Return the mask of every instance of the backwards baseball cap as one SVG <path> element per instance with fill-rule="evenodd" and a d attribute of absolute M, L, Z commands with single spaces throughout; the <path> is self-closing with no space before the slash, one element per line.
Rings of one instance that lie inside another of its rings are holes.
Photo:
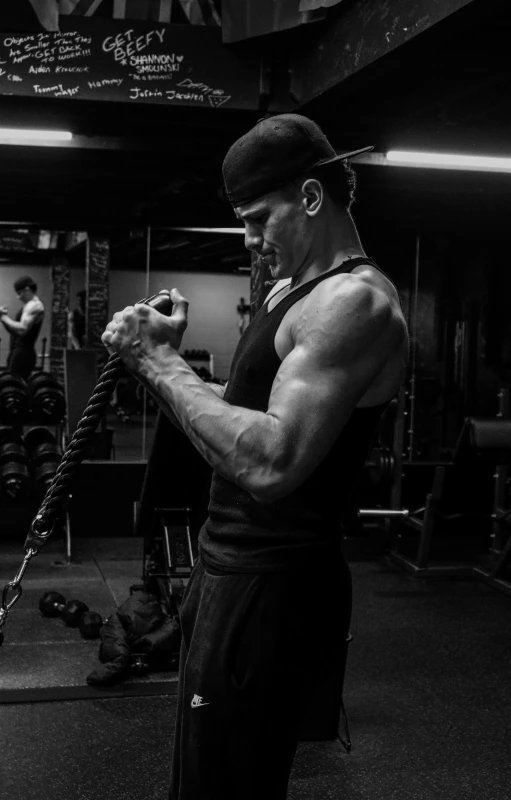
<path fill-rule="evenodd" d="M 222 169 L 226 192 L 231 204 L 235 207 L 254 200 L 264 195 L 283 187 L 292 180 L 310 169 L 352 157 L 374 149 L 370 146 L 339 154 L 336 152 L 319 126 L 309 118 L 296 114 L 280 114 L 269 118 L 260 120 L 255 126 L 232 145 L 224 160 Z"/>

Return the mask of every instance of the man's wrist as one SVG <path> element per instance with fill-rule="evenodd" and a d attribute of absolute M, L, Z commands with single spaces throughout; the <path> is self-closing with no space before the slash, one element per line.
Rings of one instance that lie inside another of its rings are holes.
<path fill-rule="evenodd" d="M 172 348 L 168 343 L 164 345 L 159 345 L 153 349 L 150 353 L 144 353 L 139 362 L 137 372 L 143 377 L 150 381 L 154 382 L 157 377 L 161 377 L 162 374 L 169 374 L 180 365 L 185 363 L 177 351 Z"/>

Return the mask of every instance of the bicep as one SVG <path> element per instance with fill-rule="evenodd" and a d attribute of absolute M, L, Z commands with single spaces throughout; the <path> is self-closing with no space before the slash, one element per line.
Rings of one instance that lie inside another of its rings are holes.
<path fill-rule="evenodd" d="M 281 435 L 277 452 L 277 482 L 286 493 L 300 485 L 318 466 L 345 425 L 357 405 L 386 362 L 392 343 L 388 312 L 383 309 L 374 315 L 374 309 L 366 309 L 366 314 L 355 315 L 355 319 L 334 319 L 306 325 L 292 351 L 282 363 L 273 384 L 267 413 L 276 418 Z"/>
<path fill-rule="evenodd" d="M 42 319 L 44 312 L 40 308 L 36 307 L 35 308 L 26 310 L 23 311 L 20 321 L 21 324 L 26 331 L 30 330 L 33 326 L 35 324 Z"/>

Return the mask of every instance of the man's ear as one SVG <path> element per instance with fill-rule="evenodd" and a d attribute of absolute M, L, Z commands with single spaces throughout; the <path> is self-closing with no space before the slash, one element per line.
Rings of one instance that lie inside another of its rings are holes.
<path fill-rule="evenodd" d="M 301 188 L 303 198 L 302 202 L 303 202 L 304 209 L 308 216 L 316 216 L 322 206 L 324 198 L 324 193 L 323 188 L 320 182 L 314 178 L 310 178 L 305 180 Z"/>

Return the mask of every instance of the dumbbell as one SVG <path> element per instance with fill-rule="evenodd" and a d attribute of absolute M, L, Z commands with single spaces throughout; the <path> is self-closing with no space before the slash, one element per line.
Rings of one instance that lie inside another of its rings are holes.
<path fill-rule="evenodd" d="M 24 439 L 25 446 L 30 456 L 34 469 L 34 475 L 37 486 L 40 491 L 45 493 L 49 487 L 57 470 L 62 457 L 61 450 L 54 436 L 48 429 L 41 427 L 35 427 L 26 432 Z"/>
<path fill-rule="evenodd" d="M 34 372 L 29 379 L 28 388 L 32 412 L 37 420 L 42 423 L 57 423 L 61 421 L 65 414 L 66 408 L 65 395 L 62 387 L 56 379 L 51 374 L 43 372 Z"/>
<path fill-rule="evenodd" d="M 54 617 L 61 616 L 66 625 L 70 627 L 78 627 L 82 616 L 89 611 L 89 607 L 81 601 L 77 600 L 71 600 L 66 602 L 64 597 L 60 593 L 53 591 L 49 591 L 42 596 L 39 602 L 39 608 L 44 617 Z"/>
<path fill-rule="evenodd" d="M 5 373 L 0 378 L 0 420 L 8 425 L 13 424 L 21 424 L 27 416 L 29 404 L 29 398 L 27 385 L 23 379 L 10 373 Z"/>
<path fill-rule="evenodd" d="M 30 484 L 28 461 L 28 454 L 19 436 L 12 428 L 7 427 L 0 429 L 0 493 L 5 500 L 19 502 L 23 500 L 28 496 Z"/>
<path fill-rule="evenodd" d="M 101 615 L 96 612 L 86 611 L 79 621 L 79 629 L 81 634 L 84 639 L 95 639 L 99 637 L 101 629 L 104 623 Z"/>

